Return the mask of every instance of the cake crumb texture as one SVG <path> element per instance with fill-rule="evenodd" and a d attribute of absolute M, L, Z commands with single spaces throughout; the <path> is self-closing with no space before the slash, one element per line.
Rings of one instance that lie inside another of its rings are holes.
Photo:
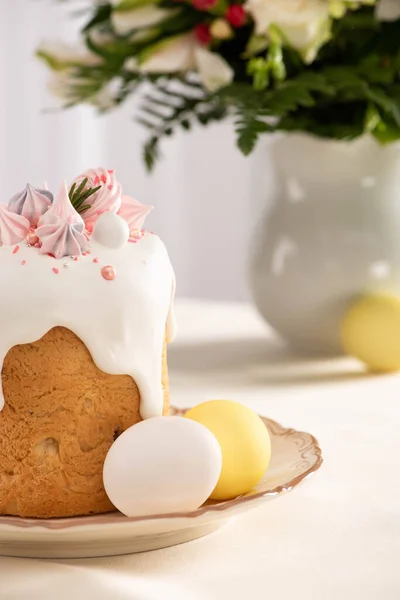
<path fill-rule="evenodd" d="M 126 429 L 141 420 L 139 391 L 133 379 L 127 375 L 112 375 L 104 373 L 96 367 L 87 348 L 75 334 L 63 327 L 55 327 L 39 340 L 33 343 L 14 346 L 8 353 L 3 366 L 2 377 L 5 405 L 0 414 L 0 514 L 42 518 L 84 515 L 115 510 L 105 494 L 102 479 L 103 464 L 107 453 L 114 440 Z M 169 398 L 166 349 L 165 343 L 162 358 L 162 383 L 164 391 L 164 415 L 169 412 Z"/>

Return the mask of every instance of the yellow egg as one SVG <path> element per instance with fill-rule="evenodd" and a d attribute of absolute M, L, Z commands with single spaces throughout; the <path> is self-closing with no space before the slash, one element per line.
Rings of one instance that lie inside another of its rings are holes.
<path fill-rule="evenodd" d="M 188 411 L 185 416 L 207 427 L 217 439 L 221 447 L 222 453 L 222 471 L 217 484 L 210 498 L 216 500 L 227 500 L 240 495 L 252 489 L 263 476 L 269 464 L 271 455 L 271 446 L 269 434 L 264 424 L 258 415 L 247 407 L 237 402 L 226 400 L 213 400 L 201 404 Z"/>
<path fill-rule="evenodd" d="M 341 337 L 344 348 L 347 353 L 361 360 L 372 370 L 383 372 L 391 372 L 400 370 L 400 299 L 394 296 L 382 295 L 366 296 L 352 305 L 344 317 L 341 326 Z"/>

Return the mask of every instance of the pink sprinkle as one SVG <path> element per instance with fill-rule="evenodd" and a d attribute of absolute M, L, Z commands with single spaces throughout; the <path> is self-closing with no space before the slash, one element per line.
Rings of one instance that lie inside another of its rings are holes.
<path fill-rule="evenodd" d="M 150 232 L 151 235 L 155 235 L 155 232 L 153 231 Z"/>
<path fill-rule="evenodd" d="M 86 256 L 87 254 L 87 252 L 83 252 L 82 255 L 82 256 Z"/>
<path fill-rule="evenodd" d="M 92 251 L 88 250 L 87 249 L 86 254 L 90 255 L 92 253 L 90 252 Z"/>
<path fill-rule="evenodd" d="M 55 268 L 52 268 L 52 271 L 56 274 L 60 273 L 59 272 L 59 269 Z"/>
<path fill-rule="evenodd" d="M 22 266 L 26 264 L 26 260 L 22 260 L 21 263 Z"/>
<path fill-rule="evenodd" d="M 107 186 L 110 191 L 113 189 L 113 184 L 112 186 L 111 184 Z"/>
<path fill-rule="evenodd" d="M 74 261 L 78 261 L 78 257 L 76 255 L 73 259 Z"/>
<path fill-rule="evenodd" d="M 36 235 L 34 231 L 30 231 L 27 236 L 26 238 L 26 242 L 31 245 L 35 245 L 39 240 L 38 236 Z"/>
<path fill-rule="evenodd" d="M 55 255 L 51 253 L 48 253 L 48 256 L 52 257 L 50 258 L 55 258 Z"/>
<path fill-rule="evenodd" d="M 110 174 L 113 174 L 114 172 L 114 170 L 112 169 L 106 171 Z"/>
<path fill-rule="evenodd" d="M 19 245 L 16 245 L 13 250 L 13 254 L 16 254 L 19 250 L 20 249 Z"/>
<path fill-rule="evenodd" d="M 107 180 L 106 175 L 104 174 L 102 174 L 100 178 L 101 181 L 105 184 Z"/>
<path fill-rule="evenodd" d="M 94 263 L 99 263 L 99 258 L 97 257 L 96 256 L 93 260 Z"/>
<path fill-rule="evenodd" d="M 113 266 L 109 265 L 104 267 L 103 268 L 101 271 L 101 275 L 107 280 L 112 280 L 115 278 L 116 274 L 116 272 Z"/>
<path fill-rule="evenodd" d="M 86 229 L 88 233 L 92 233 L 94 224 L 93 222 L 90 222 L 86 224 Z"/>
<path fill-rule="evenodd" d="M 33 246 L 36 248 L 40 248 L 41 246 L 41 244 L 39 243 L 37 243 Z"/>

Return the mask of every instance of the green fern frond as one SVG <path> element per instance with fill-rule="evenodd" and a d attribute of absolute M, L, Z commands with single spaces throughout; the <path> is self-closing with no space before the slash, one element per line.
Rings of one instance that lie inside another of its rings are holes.
<path fill-rule="evenodd" d="M 227 109 L 217 97 L 206 93 L 196 80 L 185 79 L 173 87 L 167 82 L 157 83 L 153 92 L 145 96 L 138 121 L 150 131 L 150 136 L 144 147 L 144 157 L 147 168 L 151 171 L 160 154 L 159 147 L 161 139 L 172 134 L 178 128 L 189 130 L 193 121 L 197 121 L 202 125 L 206 125 L 213 121 L 219 121 L 225 117 Z"/>

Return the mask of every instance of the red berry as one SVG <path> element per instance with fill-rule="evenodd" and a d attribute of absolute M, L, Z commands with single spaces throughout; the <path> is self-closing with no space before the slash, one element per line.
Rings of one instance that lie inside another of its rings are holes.
<path fill-rule="evenodd" d="M 193 6 L 199 10 L 204 11 L 206 11 L 213 7 L 214 7 L 217 2 L 217 0 L 192 0 Z"/>
<path fill-rule="evenodd" d="M 229 6 L 225 15 L 226 18 L 231 25 L 236 28 L 243 26 L 246 20 L 246 13 L 242 5 L 238 4 L 233 5 Z"/>
<path fill-rule="evenodd" d="M 210 26 L 206 24 L 199 24 L 195 26 L 194 32 L 197 39 L 201 44 L 206 45 L 210 43 L 212 39 L 212 37 L 210 31 Z"/>

